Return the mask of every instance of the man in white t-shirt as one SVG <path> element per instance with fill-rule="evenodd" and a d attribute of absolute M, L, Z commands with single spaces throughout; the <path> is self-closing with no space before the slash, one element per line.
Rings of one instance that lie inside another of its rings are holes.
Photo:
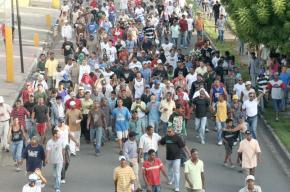
<path fill-rule="evenodd" d="M 140 137 L 139 146 L 139 157 L 142 158 L 142 156 L 144 160 L 147 160 L 149 156 L 148 157 L 148 152 L 151 148 L 152 149 L 156 152 L 158 151 L 158 142 L 160 141 L 161 137 L 158 133 L 154 133 L 154 129 L 153 127 L 149 125 L 146 129 L 146 133 L 145 133 Z"/>
<path fill-rule="evenodd" d="M 69 140 L 70 139 L 75 142 L 76 145 L 79 146 L 79 144 L 72 134 L 70 133 L 69 128 L 64 122 L 65 122 L 65 119 L 63 118 L 59 118 L 58 120 L 58 124 L 55 128 L 55 130 L 57 130 L 59 134 L 60 135 L 59 140 L 62 141 L 65 146 L 64 157 L 64 163 L 61 174 L 61 183 L 66 183 L 65 178 L 65 174 L 69 166 L 70 159 L 70 155 Z"/>
<path fill-rule="evenodd" d="M 55 178 L 55 184 L 54 189 L 55 187 L 55 192 L 60 192 L 61 182 L 61 173 L 63 165 L 64 160 L 63 157 L 65 154 L 65 146 L 63 142 L 60 138 L 60 135 L 58 130 L 53 130 L 52 133 L 52 138 L 47 142 L 46 149 L 46 164 L 51 163 L 53 168 L 53 174 Z M 49 158 L 49 162 L 48 160 Z"/>
<path fill-rule="evenodd" d="M 240 76 L 238 79 L 238 81 L 234 86 L 233 91 L 235 92 L 232 94 L 236 94 L 237 95 L 239 100 L 241 99 L 241 95 L 242 91 L 246 89 L 245 84 Z"/>
<path fill-rule="evenodd" d="M 23 186 L 22 192 L 41 192 L 41 190 L 47 183 L 47 181 L 43 176 L 40 169 L 36 169 L 35 172 L 29 175 L 28 180 L 29 182 Z"/>
<path fill-rule="evenodd" d="M 187 35 L 187 45 L 190 46 L 191 44 L 192 39 L 192 35 L 194 23 L 194 21 L 191 15 L 187 15 L 186 21 L 187 21 L 188 28 Z"/>
<path fill-rule="evenodd" d="M 164 52 L 164 54 L 166 58 L 170 56 L 170 50 L 172 49 L 173 45 L 173 43 L 169 42 L 169 41 L 166 37 L 165 41 L 166 42 L 162 44 L 161 47 L 163 48 Z"/>
<path fill-rule="evenodd" d="M 250 131 L 254 139 L 258 138 L 257 137 L 257 130 L 256 132 L 258 117 L 258 105 L 261 98 L 265 94 L 262 92 L 256 99 L 255 92 L 250 92 L 249 95 L 249 99 L 244 102 L 242 106 L 243 112 L 244 110 L 247 117 L 248 128 Z"/>
<path fill-rule="evenodd" d="M 187 88 L 187 90 L 190 90 L 193 82 L 195 82 L 197 79 L 197 74 L 196 74 L 194 69 L 192 66 L 189 70 L 189 72 L 186 76 Z"/>
<path fill-rule="evenodd" d="M 112 41 L 109 41 L 109 46 L 107 50 L 107 55 L 110 63 L 111 63 L 115 62 L 117 55 L 117 51 L 115 47 L 113 46 L 112 45 Z"/>

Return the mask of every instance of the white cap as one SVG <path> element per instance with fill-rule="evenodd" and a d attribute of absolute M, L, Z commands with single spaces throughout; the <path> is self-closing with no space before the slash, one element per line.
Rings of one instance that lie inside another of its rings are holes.
<path fill-rule="evenodd" d="M 255 181 L 255 177 L 253 175 L 249 175 L 246 177 L 246 181 L 251 180 Z"/>
<path fill-rule="evenodd" d="M 32 181 L 37 181 L 38 180 L 38 176 L 34 173 L 30 174 L 28 179 Z"/>
<path fill-rule="evenodd" d="M 159 59 L 158 58 L 157 63 L 162 63 L 162 61 L 163 60 Z"/>
<path fill-rule="evenodd" d="M 70 106 L 75 106 L 76 104 L 76 102 L 74 101 L 70 101 Z"/>
<path fill-rule="evenodd" d="M 246 81 L 245 85 L 251 85 L 251 81 Z"/>
<path fill-rule="evenodd" d="M 0 98 L 0 103 L 4 103 L 4 99 L 1 95 Z"/>
<path fill-rule="evenodd" d="M 119 156 L 119 161 L 125 160 L 126 162 L 126 157 L 124 156 Z"/>

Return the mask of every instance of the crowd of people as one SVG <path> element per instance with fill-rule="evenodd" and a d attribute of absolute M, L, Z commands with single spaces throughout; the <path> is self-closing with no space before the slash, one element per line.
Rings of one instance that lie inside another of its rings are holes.
<path fill-rule="evenodd" d="M 279 112 L 287 108 L 290 75 L 287 71 L 286 60 L 276 55 L 269 59 L 270 63 L 268 68 L 263 68 L 261 62 L 253 51 L 249 63 L 250 81 L 241 76 L 240 68 L 235 64 L 235 58 L 228 51 L 223 54 L 214 49 L 204 33 L 204 23 L 203 12 L 193 12 L 191 4 L 187 4 L 185 0 L 143 0 L 97 1 L 63 0 L 58 23 L 63 43 L 61 48 L 64 63 L 55 58 L 55 53 L 51 51 L 47 54 L 41 54 L 33 80 L 26 83 L 20 97 L 12 108 L 0 96 L 0 116 L 1 148 L 9 153 L 10 146 L 17 172 L 25 159 L 29 182 L 23 188 L 23 192 L 39 191 L 47 182 L 40 170 L 47 164 L 52 164 L 55 181 L 55 191 L 60 192 L 72 156 L 76 156 L 81 148 L 81 136 L 85 142 L 94 144 L 96 157 L 105 152 L 101 147 L 110 141 L 117 141 L 119 149 L 119 166 L 114 169 L 114 177 L 115 191 L 120 192 L 142 191 L 142 188 L 154 192 L 162 191 L 160 173 L 164 175 L 167 182 L 176 191 L 183 191 L 200 192 L 205 191 L 204 165 L 196 148 L 188 149 L 185 140 L 193 137 L 186 133 L 194 124 L 196 137 L 201 144 L 207 144 L 206 132 L 216 131 L 216 144 L 225 146 L 224 167 L 241 166 L 246 176 L 246 187 L 239 191 L 262 191 L 255 183 L 255 169 L 261 158 L 261 152 L 257 138 L 257 125 L 259 108 L 263 109 L 271 94 L 277 121 Z M 201 4 L 205 13 L 213 13 L 219 33 L 219 40 L 223 41 L 224 19 L 225 14 L 218 2 L 211 1 L 213 12 L 209 11 L 208 0 L 201 0 Z M 162 161 L 158 152 L 159 145 L 166 145 L 166 167 Z M 233 145 L 238 145 L 238 164 L 232 161 Z M 180 186 L 181 170 L 185 173 L 185 186 Z M 47 141 L 48 129 L 52 131 L 52 137 Z M 214 121 L 214 128 L 208 125 L 209 120 Z"/>

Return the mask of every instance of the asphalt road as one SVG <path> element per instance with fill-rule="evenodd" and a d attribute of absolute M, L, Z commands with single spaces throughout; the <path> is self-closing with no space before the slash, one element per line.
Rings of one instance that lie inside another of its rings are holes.
<path fill-rule="evenodd" d="M 113 184 L 112 177 L 114 168 L 118 165 L 118 150 L 116 142 L 110 142 L 103 147 L 101 156 L 97 157 L 94 154 L 94 148 L 90 145 L 81 143 L 81 151 L 77 156 L 72 158 L 71 164 L 67 173 L 67 184 L 62 185 L 62 191 L 67 192 L 78 192 L 82 191 L 91 192 L 106 192 L 113 191 Z M 206 191 L 213 192 L 231 192 L 238 191 L 244 184 L 244 175 L 238 172 L 238 168 L 234 169 L 223 167 L 224 147 L 215 145 L 215 138 L 216 132 L 210 131 L 206 136 L 206 145 L 200 145 L 195 137 L 192 126 L 188 126 L 189 134 L 187 138 L 187 146 L 190 148 L 194 147 L 199 149 L 200 153 L 200 158 L 204 161 L 205 167 Z M 289 178 L 284 173 L 276 159 L 281 157 L 275 155 L 270 146 L 268 135 L 263 133 L 264 128 L 259 124 L 258 130 L 259 134 L 259 140 L 262 152 L 262 163 L 258 165 L 256 176 L 256 181 L 262 188 L 264 192 L 289 192 L 290 186 Z M 0 157 L 0 192 L 12 192 L 21 191 L 22 186 L 26 183 L 26 179 L 24 171 L 16 173 L 10 156 L 6 153 L 1 153 Z M 44 174 L 50 183 L 45 187 L 45 192 L 52 192 L 54 183 L 50 164 L 44 170 Z M 162 191 L 168 192 L 173 190 L 165 184 L 165 180 L 163 177 Z M 159 153 L 162 160 L 165 161 L 165 147 L 160 147 Z M 183 187 L 184 177 L 182 173 L 181 191 L 186 191 Z M 212 129 L 213 127 L 211 122 L 209 128 Z M 232 156 L 236 159 L 236 152 Z M 237 147 L 233 149 L 236 151 Z"/>

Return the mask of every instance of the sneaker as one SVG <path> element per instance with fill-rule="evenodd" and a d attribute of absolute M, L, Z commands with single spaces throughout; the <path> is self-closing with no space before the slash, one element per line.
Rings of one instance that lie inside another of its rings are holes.
<path fill-rule="evenodd" d="M 21 170 L 20 166 L 19 168 L 18 166 L 16 169 L 17 172 L 20 172 Z"/>
<path fill-rule="evenodd" d="M 178 192 L 180 191 L 179 188 L 174 188 L 176 189 L 173 191 Z"/>
<path fill-rule="evenodd" d="M 236 146 L 237 145 L 237 141 L 233 143 L 233 146 Z"/>
<path fill-rule="evenodd" d="M 205 144 L 205 141 L 203 140 L 201 140 L 201 144 Z"/>
<path fill-rule="evenodd" d="M 218 144 L 220 147 L 222 145 L 222 141 L 219 141 Z"/>
<path fill-rule="evenodd" d="M 171 185 L 172 185 L 172 182 L 169 182 L 166 184 Z"/>
<path fill-rule="evenodd" d="M 208 127 L 207 129 L 206 127 L 205 132 L 208 133 L 209 131 Z"/>
<path fill-rule="evenodd" d="M 55 192 L 61 192 L 58 188 Z"/>
<path fill-rule="evenodd" d="M 224 167 L 228 167 L 230 166 L 226 163 L 224 163 L 223 165 Z"/>
<path fill-rule="evenodd" d="M 61 183 L 64 184 L 67 182 L 63 179 L 62 181 L 61 179 Z"/>
<path fill-rule="evenodd" d="M 279 118 L 277 116 L 275 120 L 278 121 L 279 121 Z"/>

